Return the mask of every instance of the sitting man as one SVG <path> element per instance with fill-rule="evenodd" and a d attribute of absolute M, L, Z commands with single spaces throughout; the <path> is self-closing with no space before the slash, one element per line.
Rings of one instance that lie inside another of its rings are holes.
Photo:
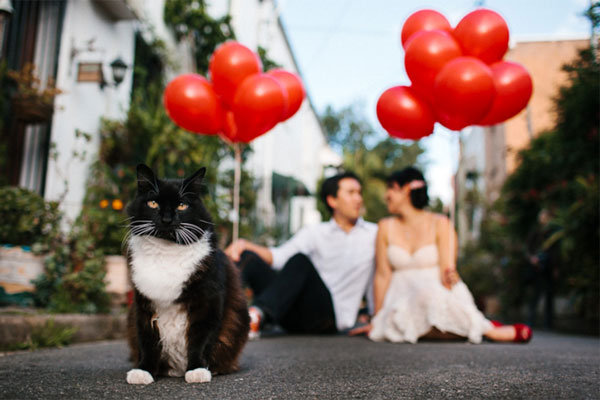
<path fill-rule="evenodd" d="M 355 325 L 363 296 L 370 290 L 374 268 L 375 241 L 377 225 L 363 220 L 360 216 L 363 206 L 361 183 L 355 174 L 347 172 L 326 179 L 321 186 L 321 198 L 332 215 L 330 221 L 302 228 L 290 240 L 278 247 L 268 248 L 241 239 L 232 243 L 224 252 L 242 269 L 242 279 L 254 292 L 254 305 L 250 307 L 251 325 L 250 338 L 259 337 L 261 326 L 266 322 L 275 322 L 289 332 L 319 334 L 343 332 Z"/>

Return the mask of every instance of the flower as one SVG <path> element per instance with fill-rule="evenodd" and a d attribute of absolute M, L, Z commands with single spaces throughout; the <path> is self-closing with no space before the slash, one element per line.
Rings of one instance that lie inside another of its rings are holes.
<path fill-rule="evenodd" d="M 112 208 L 115 210 L 122 210 L 123 208 L 123 203 L 120 199 L 116 199 L 112 201 Z"/>

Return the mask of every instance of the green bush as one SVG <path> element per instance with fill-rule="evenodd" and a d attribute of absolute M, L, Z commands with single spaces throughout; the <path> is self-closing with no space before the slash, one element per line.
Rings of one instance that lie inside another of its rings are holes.
<path fill-rule="evenodd" d="M 70 344 L 74 335 L 77 331 L 77 328 L 69 326 L 57 325 L 53 319 L 49 319 L 43 326 L 39 326 L 32 329 L 31 336 L 24 342 L 11 345 L 5 346 L 0 350 L 35 350 L 40 348 L 55 347 L 62 347 Z"/>
<path fill-rule="evenodd" d="M 0 243 L 6 243 L 16 245 L 33 245 L 37 243 L 43 244 L 47 246 L 51 238 L 55 236 L 59 229 L 59 224 L 61 215 L 58 209 L 58 203 L 45 201 L 42 197 L 35 193 L 25 189 L 16 187 L 6 186 L 0 188 Z"/>
<path fill-rule="evenodd" d="M 35 298 L 36 305 L 57 313 L 106 313 L 110 311 L 110 298 L 105 289 L 104 279 L 106 272 L 104 266 L 104 255 L 102 251 L 96 248 L 95 238 L 78 223 L 68 237 L 60 237 L 53 246 L 53 251 L 45 258 L 45 273 L 33 282 L 36 287 Z"/>

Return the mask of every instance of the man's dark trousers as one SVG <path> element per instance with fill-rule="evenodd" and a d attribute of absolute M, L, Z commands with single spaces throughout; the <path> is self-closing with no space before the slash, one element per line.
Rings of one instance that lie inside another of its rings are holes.
<path fill-rule="evenodd" d="M 254 304 L 264 312 L 267 320 L 273 320 L 290 333 L 303 333 L 320 334 L 337 332 L 334 309 L 330 293 L 310 260 L 306 255 L 299 253 L 290 258 L 280 271 L 276 271 L 267 264 L 256 254 L 250 251 L 244 251 L 238 264 L 241 269 L 242 281 L 254 292 Z"/>

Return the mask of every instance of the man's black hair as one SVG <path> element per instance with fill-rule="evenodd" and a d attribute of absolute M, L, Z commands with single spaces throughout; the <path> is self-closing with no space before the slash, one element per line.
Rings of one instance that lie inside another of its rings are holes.
<path fill-rule="evenodd" d="M 339 189 L 339 181 L 346 178 L 350 178 L 355 180 L 362 184 L 361 181 L 356 174 L 350 171 L 347 171 L 333 176 L 326 179 L 321 183 L 320 197 L 324 204 L 327 208 L 331 215 L 333 215 L 333 209 L 329 205 L 327 201 L 327 197 L 330 196 L 336 197 Z"/>

